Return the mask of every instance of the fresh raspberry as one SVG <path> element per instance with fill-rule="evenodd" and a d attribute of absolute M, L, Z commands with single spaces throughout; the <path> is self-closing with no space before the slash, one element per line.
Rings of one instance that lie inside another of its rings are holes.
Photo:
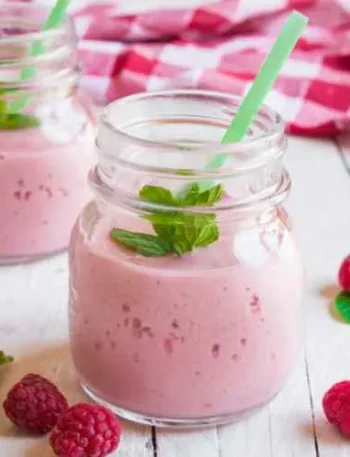
<path fill-rule="evenodd" d="M 107 409 L 101 406 L 85 404 L 77 404 L 66 411 L 58 420 L 56 425 L 53 429 L 50 438 L 51 445 L 56 455 L 60 457 L 104 457 L 114 451 L 119 445 L 121 433 L 121 428 L 119 423 L 113 414 Z"/>
<path fill-rule="evenodd" d="M 9 419 L 16 425 L 34 433 L 41 434 L 49 432 L 56 423 L 60 414 L 65 411 L 68 407 L 66 399 L 50 381 L 36 374 L 26 374 L 21 381 L 14 385 L 7 395 L 7 397 L 3 404 L 4 411 Z"/>
<path fill-rule="evenodd" d="M 350 437 L 350 381 L 342 381 L 332 386 L 323 397 L 323 409 L 328 421 L 333 424 L 336 425 L 340 432 L 346 436 Z"/>
<path fill-rule="evenodd" d="M 338 278 L 340 286 L 346 291 L 350 292 L 350 255 L 343 260 L 343 261 L 340 267 L 338 275 Z"/>

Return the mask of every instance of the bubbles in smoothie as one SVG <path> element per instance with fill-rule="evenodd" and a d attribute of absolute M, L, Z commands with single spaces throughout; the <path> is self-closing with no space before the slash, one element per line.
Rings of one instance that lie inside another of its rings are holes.
<path fill-rule="evenodd" d="M 115 351 L 117 347 L 117 343 L 116 342 L 112 340 L 110 343 L 110 346 L 113 351 Z"/>
<path fill-rule="evenodd" d="M 68 197 L 69 196 L 69 192 L 66 189 L 62 188 L 58 188 L 58 190 L 57 190 L 59 194 L 60 194 L 64 197 Z"/>
<path fill-rule="evenodd" d="M 171 324 L 173 329 L 179 329 L 179 324 L 177 320 L 178 319 L 173 319 L 172 324 Z"/>
<path fill-rule="evenodd" d="M 123 312 L 127 313 L 130 312 L 130 308 L 131 309 L 129 304 L 128 303 L 124 303 L 123 302 L 122 307 Z"/>
<path fill-rule="evenodd" d="M 142 322 L 140 318 L 133 318 L 132 323 L 132 325 L 134 329 L 138 329 L 141 328 L 142 324 Z"/>
<path fill-rule="evenodd" d="M 232 360 L 237 361 L 239 357 L 238 354 L 234 353 L 232 356 Z"/>
<path fill-rule="evenodd" d="M 39 191 L 41 191 L 45 192 L 48 198 L 51 199 L 53 197 L 53 193 L 51 189 L 51 188 L 48 187 L 43 185 L 40 185 L 39 187 Z"/>
<path fill-rule="evenodd" d="M 146 326 L 142 328 L 142 333 L 149 337 L 149 338 L 153 338 L 154 337 L 154 333 L 152 332 L 151 327 L 147 326 Z"/>
<path fill-rule="evenodd" d="M 166 338 L 163 343 L 165 352 L 170 355 L 173 351 L 173 343 L 171 339 L 170 338 Z"/>
<path fill-rule="evenodd" d="M 124 326 L 127 327 L 128 327 L 129 323 L 129 318 L 125 318 L 127 319 L 124 319 Z"/>
<path fill-rule="evenodd" d="M 94 346 L 96 351 L 98 351 L 102 350 L 103 346 L 101 341 L 95 341 Z"/>
<path fill-rule="evenodd" d="M 261 310 L 261 306 L 259 297 L 255 294 L 253 294 L 250 301 L 250 306 L 252 313 L 259 313 Z"/>
<path fill-rule="evenodd" d="M 105 333 L 107 339 L 109 339 L 111 335 L 111 331 L 110 330 L 106 330 Z"/>
<path fill-rule="evenodd" d="M 240 342 L 242 346 L 245 346 L 247 343 L 247 339 L 245 338 L 241 338 Z"/>
<path fill-rule="evenodd" d="M 132 331 L 134 336 L 138 338 L 142 338 L 142 323 L 141 319 L 137 318 L 133 318 L 132 321 Z"/>
<path fill-rule="evenodd" d="M 218 358 L 220 353 L 220 345 L 217 343 L 215 343 L 212 347 L 211 351 L 213 359 L 214 358 Z"/>

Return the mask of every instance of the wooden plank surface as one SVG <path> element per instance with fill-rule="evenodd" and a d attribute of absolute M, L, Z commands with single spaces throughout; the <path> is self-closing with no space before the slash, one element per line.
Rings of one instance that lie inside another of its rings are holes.
<path fill-rule="evenodd" d="M 350 353 L 346 350 L 350 335 L 348 327 L 332 318 L 328 308 L 330 296 L 334 293 L 334 283 L 339 261 L 350 249 L 350 225 L 349 210 L 350 180 L 338 151 L 332 141 L 319 141 L 291 138 L 287 163 L 292 175 L 294 186 L 288 206 L 294 220 L 303 255 L 307 281 L 305 301 L 306 352 L 302 353 L 297 366 L 287 386 L 268 408 L 243 423 L 197 432 L 180 432 L 158 431 L 152 435 L 151 428 L 126 424 L 122 447 L 116 454 L 122 457 L 259 457 L 349 457 L 350 447 L 324 420 L 320 406 L 322 394 L 333 382 L 347 377 L 350 370 Z M 0 269 L 0 341 L 16 358 L 16 363 L 0 371 L 0 396 L 1 400 L 11 384 L 27 371 L 39 372 L 57 382 L 72 403 L 85 398 L 79 387 L 70 358 L 67 342 L 67 257 L 63 255 L 43 262 Z M 0 455 L 8 457 L 53 457 L 45 439 L 32 439 L 15 432 L 0 411 Z M 318 455 L 315 447 L 314 428 L 317 434 Z M 309 370 L 309 380 L 306 371 L 305 353 Z M 312 393 L 313 412 L 309 401 Z M 313 424 L 312 411 L 316 417 Z"/>
<path fill-rule="evenodd" d="M 350 354 L 347 350 L 350 334 L 348 325 L 339 322 L 331 314 L 332 300 L 337 292 L 336 279 L 338 268 L 342 258 L 350 252 L 350 221 L 349 212 L 350 178 L 340 154 L 335 154 L 333 144 L 329 141 L 304 141 L 297 139 L 292 142 L 292 150 L 288 160 L 289 167 L 294 177 L 294 189 L 289 208 L 294 215 L 303 255 L 306 277 L 305 317 L 306 321 L 306 351 L 309 375 L 310 391 L 313 405 L 314 423 L 306 421 L 300 425 L 300 432 L 311 436 L 314 428 L 316 435 L 316 455 L 323 457 L 350 457 L 349 443 L 336 432 L 324 419 L 321 404 L 323 395 L 332 384 L 350 377 Z"/>

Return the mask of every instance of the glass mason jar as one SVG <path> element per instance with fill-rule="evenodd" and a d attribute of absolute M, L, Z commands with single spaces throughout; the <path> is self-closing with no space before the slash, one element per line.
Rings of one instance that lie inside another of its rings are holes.
<path fill-rule="evenodd" d="M 49 9 L 32 3 L 5 2 L 0 4 L 0 191 L 1 195 L 0 214 L 0 263 L 17 262 L 56 253 L 67 248 L 72 227 L 79 212 L 92 196 L 85 176 L 93 164 L 94 148 L 95 120 L 90 104 L 77 88 L 80 72 L 77 57 L 77 41 L 73 25 L 68 17 L 58 29 L 41 32 L 41 28 L 49 13 Z"/>
<path fill-rule="evenodd" d="M 271 400 L 283 386 L 297 356 L 301 334 L 302 269 L 289 221 L 282 206 L 291 183 L 282 163 L 286 145 L 282 120 L 267 107 L 261 109 L 246 139 L 238 144 L 220 145 L 220 140 L 241 101 L 229 95 L 210 92 L 185 90 L 131 96 L 111 104 L 102 115 L 97 139 L 98 163 L 88 176 L 96 197 L 83 211 L 73 230 L 70 248 L 70 336 L 73 359 L 84 389 L 96 401 L 107 405 L 119 415 L 138 422 L 168 426 L 197 426 L 235 421 Z"/>

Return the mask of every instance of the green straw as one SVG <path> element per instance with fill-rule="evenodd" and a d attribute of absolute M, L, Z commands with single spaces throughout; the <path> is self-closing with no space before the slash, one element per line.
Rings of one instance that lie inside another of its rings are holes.
<path fill-rule="evenodd" d="M 269 54 L 265 60 L 254 81 L 231 123 L 221 141 L 222 144 L 234 143 L 243 140 L 260 107 L 274 84 L 284 64 L 290 55 L 308 22 L 308 18 L 295 10 L 290 15 Z M 207 165 L 207 169 L 219 168 L 224 164 L 228 156 L 226 153 L 216 155 Z"/>
<path fill-rule="evenodd" d="M 59 27 L 63 21 L 65 17 L 67 8 L 71 0 L 57 0 L 42 28 L 42 31 L 47 31 Z M 21 98 L 21 99 L 14 101 L 9 104 L 9 111 L 10 113 L 21 111 L 26 105 L 28 101 L 28 98 Z M 37 56 L 45 52 L 45 48 L 40 41 L 35 41 L 31 46 L 29 52 L 29 56 Z M 20 79 L 23 81 L 30 79 L 34 77 L 36 73 L 36 67 L 27 67 L 21 70 Z"/>

